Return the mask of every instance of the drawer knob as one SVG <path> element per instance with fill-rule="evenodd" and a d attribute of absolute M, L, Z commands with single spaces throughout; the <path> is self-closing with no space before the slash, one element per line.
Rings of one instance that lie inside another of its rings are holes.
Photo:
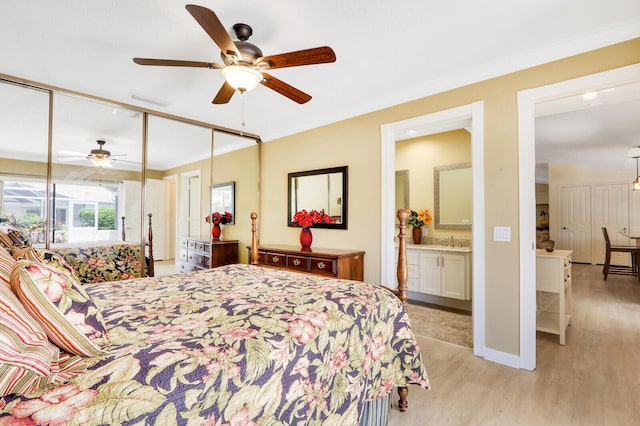
<path fill-rule="evenodd" d="M 301 263 L 302 262 L 298 259 L 295 259 L 294 258 L 293 263 L 295 266 L 299 266 Z"/>
<path fill-rule="evenodd" d="M 279 262 L 279 257 L 277 256 L 273 256 L 272 258 L 272 262 L 276 263 Z"/>
<path fill-rule="evenodd" d="M 318 266 L 318 269 L 324 269 L 326 266 L 327 265 L 323 262 L 319 262 L 317 266 Z"/>

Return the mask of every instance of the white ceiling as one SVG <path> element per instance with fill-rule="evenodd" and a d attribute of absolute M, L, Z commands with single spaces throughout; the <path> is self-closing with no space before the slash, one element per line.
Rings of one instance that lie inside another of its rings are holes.
<path fill-rule="evenodd" d="M 237 93 L 227 105 L 213 105 L 211 101 L 224 81 L 219 70 L 138 66 L 131 61 L 135 57 L 221 62 L 218 48 L 180 2 L 156 0 L 80 0 L 40 1 L 2 0 L 0 18 L 0 73 L 131 104 L 259 135 L 266 141 L 509 72 L 640 36 L 640 0 L 542 0 L 534 1 L 490 0 L 481 2 L 474 0 L 406 0 L 400 3 L 387 0 L 264 1 L 252 0 L 203 0 L 196 3 L 212 9 L 229 30 L 239 21 L 252 25 L 254 33 L 250 40 L 268 55 L 327 45 L 335 49 L 336 63 L 272 70 L 276 77 L 313 96 L 310 102 L 301 106 L 263 86 L 241 96 Z M 541 144 L 549 149 L 558 142 L 565 147 L 598 145 L 597 140 L 573 136 L 589 128 L 569 120 L 594 113 L 597 107 L 577 112 L 539 118 Z M 151 105 L 129 98 L 133 93 L 168 103 L 166 107 Z M 619 111 L 600 114 L 602 118 L 623 116 Z M 629 103 L 618 108 L 638 111 L 637 104 Z M 619 125 L 637 134 L 637 129 L 627 123 Z M 94 136 L 83 138 L 95 145 Z M 639 143 L 624 138 L 624 144 Z M 599 141 L 613 139 L 600 135 Z M 595 119 L 587 115 L 591 127 Z"/>

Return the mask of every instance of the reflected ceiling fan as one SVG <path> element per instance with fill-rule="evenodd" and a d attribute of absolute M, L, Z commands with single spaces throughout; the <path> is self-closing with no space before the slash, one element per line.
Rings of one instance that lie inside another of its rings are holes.
<path fill-rule="evenodd" d="M 126 156 L 126 154 L 116 154 L 112 155 L 110 151 L 103 148 L 107 141 L 97 139 L 98 149 L 92 149 L 89 154 L 80 152 L 70 151 L 60 151 L 57 160 L 63 162 L 70 162 L 88 160 L 94 165 L 98 167 L 102 167 L 113 168 L 112 161 L 124 162 L 127 163 L 138 164 L 140 163 L 125 160 L 113 157 L 119 157 Z"/>
<path fill-rule="evenodd" d="M 250 90 L 261 84 L 300 104 L 308 102 L 311 96 L 272 76 L 264 71 L 279 68 L 335 62 L 336 58 L 334 51 L 329 47 L 325 46 L 275 55 L 265 56 L 257 46 L 247 41 L 252 34 L 252 28 L 246 24 L 239 23 L 232 26 L 239 41 L 233 41 L 214 12 L 204 7 L 195 5 L 186 5 L 185 7 L 221 50 L 221 57 L 224 63 L 205 62 L 163 59 L 133 58 L 134 62 L 140 65 L 171 66 L 186 67 L 199 67 L 213 69 L 221 69 L 225 82 L 212 101 L 215 105 L 228 103 L 236 90 L 243 92 Z"/>

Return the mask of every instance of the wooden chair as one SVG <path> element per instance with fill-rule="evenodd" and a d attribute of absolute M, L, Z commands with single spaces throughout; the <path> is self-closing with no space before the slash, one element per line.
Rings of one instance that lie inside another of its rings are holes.
<path fill-rule="evenodd" d="M 602 230 L 606 245 L 605 260 L 603 270 L 604 280 L 606 280 L 609 274 L 630 275 L 640 279 L 639 269 L 640 253 L 640 248 L 633 246 L 612 246 L 608 234 L 606 227 L 602 227 Z M 613 252 L 629 253 L 631 257 L 631 266 L 611 265 L 611 253 Z"/>

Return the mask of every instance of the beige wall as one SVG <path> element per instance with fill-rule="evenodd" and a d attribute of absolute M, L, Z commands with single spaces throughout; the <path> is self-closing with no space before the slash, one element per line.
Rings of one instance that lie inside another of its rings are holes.
<path fill-rule="evenodd" d="M 452 131 L 396 142 L 396 170 L 409 170 L 410 192 L 410 204 L 412 211 L 427 208 L 433 213 L 435 208 L 434 195 L 434 167 L 454 164 L 471 162 L 471 135 L 464 129 Z M 471 231 L 465 231 L 441 229 L 435 230 L 435 220 L 427 226 L 429 238 L 443 238 L 451 236 L 463 239 L 471 239 Z"/>
<path fill-rule="evenodd" d="M 486 291 L 485 296 L 485 343 L 487 348 L 511 354 L 519 354 L 519 249 L 517 92 L 640 62 L 640 38 L 630 41 L 463 87 L 265 143 L 262 152 L 262 177 L 261 242 L 296 244 L 299 230 L 286 226 L 287 191 L 286 178 L 288 172 L 344 165 L 349 165 L 349 230 L 315 229 L 313 244 L 318 247 L 365 249 L 365 280 L 380 283 L 380 245 L 381 125 L 484 100 L 485 150 L 485 247 L 473 247 L 477 250 L 484 250 Z M 492 242 L 492 226 L 510 226 L 512 231 L 512 242 Z"/>
<path fill-rule="evenodd" d="M 213 162 L 213 184 L 235 181 L 235 225 L 222 225 L 222 239 L 226 240 L 235 239 L 239 240 L 239 261 L 245 264 L 248 260 L 248 253 L 246 247 L 251 245 L 251 226 L 250 213 L 259 211 L 259 154 L 260 146 L 257 144 L 251 147 L 214 157 Z"/>

